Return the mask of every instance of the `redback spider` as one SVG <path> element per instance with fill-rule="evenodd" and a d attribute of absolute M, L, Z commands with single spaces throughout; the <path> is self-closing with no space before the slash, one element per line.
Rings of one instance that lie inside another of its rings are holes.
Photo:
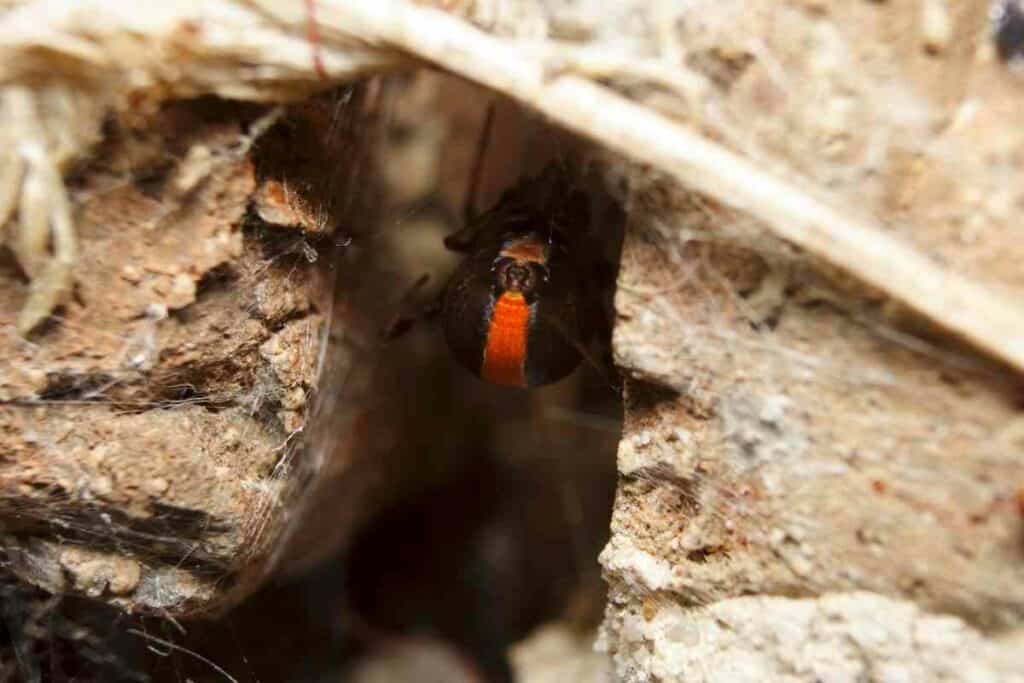
<path fill-rule="evenodd" d="M 553 161 L 537 176 L 523 180 L 506 191 L 494 206 L 475 217 L 470 216 L 485 145 L 493 119 L 493 109 L 488 110 L 471 178 L 464 228 L 444 239 L 445 247 L 465 255 L 427 315 L 440 315 L 447 345 L 457 362 L 482 379 L 495 384 L 523 388 L 543 386 L 566 377 L 586 358 L 594 358 L 589 349 L 609 325 L 608 298 L 615 269 L 592 248 L 590 196 L 573 185 L 572 171 L 565 165 Z M 389 336 L 395 336 L 410 325 L 408 317 L 393 325 Z M 593 363 L 603 370 L 608 362 Z"/>

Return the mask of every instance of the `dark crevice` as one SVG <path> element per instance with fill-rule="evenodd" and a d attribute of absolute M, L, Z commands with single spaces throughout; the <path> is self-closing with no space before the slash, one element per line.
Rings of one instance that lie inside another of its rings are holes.
<path fill-rule="evenodd" d="M 248 355 L 250 351 L 246 351 L 231 358 L 225 358 L 213 363 L 197 363 L 171 368 L 165 368 L 149 374 L 146 379 L 149 400 L 144 408 L 167 409 L 185 405 L 199 405 L 213 413 L 238 404 L 239 397 L 251 392 L 251 387 L 240 387 L 232 383 L 235 379 L 245 374 L 245 367 L 253 361 Z"/>
<path fill-rule="evenodd" d="M 58 487 L 53 487 L 49 501 L 36 498 L 8 499 L 8 506 L 19 511 L 16 524 L 7 530 L 14 535 L 83 546 L 95 550 L 127 555 L 148 562 L 158 562 L 186 569 L 201 576 L 220 577 L 228 572 L 231 565 L 204 545 L 217 537 L 232 532 L 234 527 L 201 511 L 159 503 L 151 504 L 152 516 L 140 518 L 130 516 L 118 508 L 97 504 L 85 504 L 79 501 L 66 502 L 68 494 Z"/>
<path fill-rule="evenodd" d="M 274 267 L 287 269 L 304 268 L 329 256 L 328 250 L 334 248 L 334 236 L 330 234 L 319 234 L 306 232 L 297 227 L 275 225 L 262 220 L 251 210 L 246 217 L 243 227 L 243 233 L 246 239 L 259 246 L 263 258 Z"/>
<path fill-rule="evenodd" d="M 66 373 L 61 372 L 47 374 L 47 383 L 38 394 L 38 401 L 104 401 L 104 389 L 114 381 L 111 376 L 103 373 L 92 374 Z"/>
<path fill-rule="evenodd" d="M 317 314 L 316 306 L 312 306 L 308 309 L 298 309 L 290 311 L 284 315 L 271 318 L 261 318 L 266 325 L 267 330 L 273 334 L 281 331 L 288 325 L 292 323 L 309 317 Z"/>
<path fill-rule="evenodd" d="M 1024 60 L 1024 3 L 1020 0 L 997 0 L 993 7 L 994 27 L 994 40 L 1000 58 L 1005 61 L 1014 60 Z"/>
<path fill-rule="evenodd" d="M 754 55 L 746 52 L 726 54 L 716 48 L 696 53 L 689 58 L 689 66 L 702 73 L 724 92 L 728 92 L 735 83 L 755 60 Z"/>
<path fill-rule="evenodd" d="M 196 301 L 214 292 L 221 291 L 231 291 L 236 285 L 238 276 L 230 264 L 225 263 L 217 266 L 209 270 L 202 275 L 196 285 Z"/>
<path fill-rule="evenodd" d="M 0 565 L 0 681 L 123 681 L 128 683 L 149 681 L 145 674 L 146 642 L 128 633 L 135 620 L 118 608 L 102 604 L 94 600 L 71 596 L 54 596 L 41 589 L 29 586 Z"/>
<path fill-rule="evenodd" d="M 23 284 L 27 284 L 29 280 L 26 274 L 19 264 L 12 250 L 6 246 L 0 246 L 0 274 L 12 274 L 14 279 Z"/>
<path fill-rule="evenodd" d="M 700 564 L 704 564 L 716 557 L 723 557 L 728 558 L 728 550 L 723 546 L 703 546 L 691 550 L 687 552 L 686 557 L 689 561 Z"/>
<path fill-rule="evenodd" d="M 632 379 L 626 384 L 625 401 L 628 408 L 633 414 L 643 414 L 653 412 L 660 404 L 675 402 L 680 398 L 680 393 L 671 387 L 638 379 Z"/>
<path fill-rule="evenodd" d="M 135 186 L 143 196 L 159 202 L 163 197 L 166 185 L 177 165 L 171 159 L 167 159 L 134 173 L 134 182 Z"/>

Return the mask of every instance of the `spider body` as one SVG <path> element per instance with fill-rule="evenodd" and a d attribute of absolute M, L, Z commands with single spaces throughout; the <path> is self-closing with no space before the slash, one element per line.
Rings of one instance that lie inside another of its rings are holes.
<path fill-rule="evenodd" d="M 545 385 L 564 378 L 580 364 L 584 346 L 592 336 L 594 326 L 589 303 L 595 292 L 588 290 L 584 271 L 574 256 L 589 217 L 587 196 L 569 190 L 559 171 L 551 167 L 537 178 L 525 181 L 505 193 L 495 207 L 446 240 L 447 247 L 467 254 L 442 293 L 441 312 L 446 341 L 456 361 L 482 379 L 500 385 L 528 388 Z"/>

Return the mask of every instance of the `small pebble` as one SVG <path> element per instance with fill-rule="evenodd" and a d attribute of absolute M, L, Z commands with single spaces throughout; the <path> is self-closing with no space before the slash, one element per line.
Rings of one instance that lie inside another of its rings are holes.
<path fill-rule="evenodd" d="M 162 320 L 168 317 L 168 309 L 165 303 L 149 303 L 145 310 L 145 316 L 153 320 Z"/>
<path fill-rule="evenodd" d="M 949 45 L 952 35 L 952 24 L 947 0 L 925 0 L 922 6 L 922 29 L 925 50 L 932 54 L 939 54 Z"/>
<path fill-rule="evenodd" d="M 132 265 L 126 265 L 121 268 L 120 277 L 129 283 L 136 284 L 141 281 L 143 274 L 141 269 Z"/>

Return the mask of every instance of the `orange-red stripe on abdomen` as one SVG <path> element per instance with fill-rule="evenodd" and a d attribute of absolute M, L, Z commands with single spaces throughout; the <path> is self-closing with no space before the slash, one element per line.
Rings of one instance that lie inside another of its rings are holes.
<path fill-rule="evenodd" d="M 525 366 L 530 310 L 523 296 L 517 292 L 505 292 L 494 303 L 485 345 L 481 373 L 482 378 L 493 383 L 507 386 L 526 387 Z"/>

